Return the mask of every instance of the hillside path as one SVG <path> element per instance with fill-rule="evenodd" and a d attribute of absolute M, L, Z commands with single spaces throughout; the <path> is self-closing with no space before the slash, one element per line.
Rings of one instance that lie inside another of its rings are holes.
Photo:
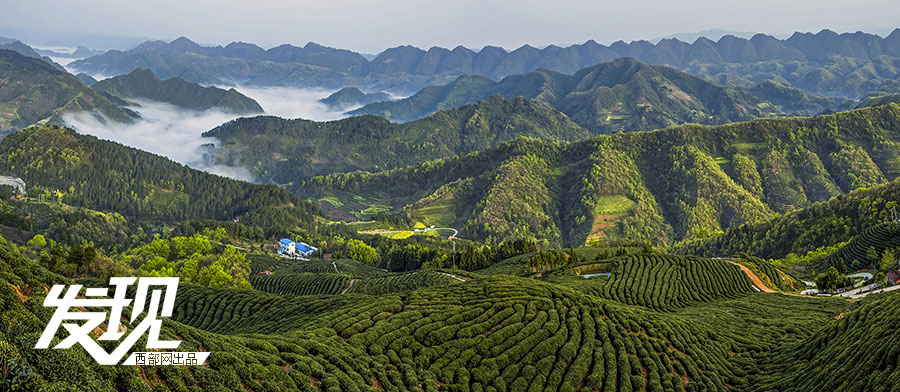
<path fill-rule="evenodd" d="M 360 279 L 351 279 L 347 288 L 344 289 L 340 294 L 340 295 L 344 295 L 353 285 L 355 282 L 359 280 Z"/>
<path fill-rule="evenodd" d="M 437 272 L 439 273 L 455 279 L 461 282 L 465 282 L 468 280 L 455 275 L 443 272 Z"/>
<path fill-rule="evenodd" d="M 762 291 L 766 293 L 775 293 L 776 291 L 771 289 L 764 285 L 761 279 L 751 270 L 747 267 L 739 263 L 732 261 L 724 260 L 739 267 L 748 277 L 754 285 Z"/>

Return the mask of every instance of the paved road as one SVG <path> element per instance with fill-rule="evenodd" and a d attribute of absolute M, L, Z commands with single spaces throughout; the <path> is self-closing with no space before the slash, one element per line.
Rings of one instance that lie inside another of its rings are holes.
<path fill-rule="evenodd" d="M 871 292 L 859 293 L 863 288 L 868 288 L 868 286 L 862 288 L 849 291 L 835 295 L 837 296 L 844 297 L 852 299 L 857 299 L 862 298 L 870 294 L 877 293 L 892 291 L 896 290 L 900 290 L 900 285 L 893 285 L 895 286 L 885 287 L 883 286 Z"/>

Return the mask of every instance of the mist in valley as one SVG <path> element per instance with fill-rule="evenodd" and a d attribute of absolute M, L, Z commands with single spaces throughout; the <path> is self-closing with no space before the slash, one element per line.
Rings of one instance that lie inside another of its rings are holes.
<path fill-rule="evenodd" d="M 104 121 L 94 113 L 80 112 L 64 114 L 63 118 L 67 125 L 81 133 L 116 142 L 163 156 L 191 167 L 219 175 L 250 182 L 256 181 L 246 168 L 214 164 L 211 154 L 219 147 L 219 139 L 203 137 L 202 133 L 241 116 L 214 109 L 203 111 L 186 110 L 170 104 L 143 100 L 133 100 L 141 106 L 129 107 L 142 117 L 131 124 L 124 124 L 109 120 Z M 270 88 L 237 87 L 240 92 L 256 100 L 265 110 L 266 114 L 287 118 L 300 118 L 318 121 L 335 120 L 346 117 L 343 111 L 335 111 L 317 101 L 335 92 L 327 90 L 274 87 Z"/>

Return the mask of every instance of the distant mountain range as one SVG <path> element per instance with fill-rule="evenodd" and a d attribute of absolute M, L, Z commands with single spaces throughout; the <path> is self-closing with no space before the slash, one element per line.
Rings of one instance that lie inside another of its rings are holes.
<path fill-rule="evenodd" d="M 617 42 L 607 46 L 591 41 L 563 48 L 553 45 L 539 49 L 526 45 L 512 51 L 490 46 L 474 51 L 460 46 L 453 49 L 435 47 L 425 50 L 409 46 L 392 47 L 370 60 L 352 51 L 330 48 L 313 43 L 301 47 L 283 45 L 267 50 L 252 44 L 235 42 L 226 46 L 206 47 L 182 37 L 170 42 L 148 41 L 129 51 L 114 51 L 74 62 L 70 65 L 82 72 L 116 75 L 127 73 L 136 68 L 148 68 L 162 78 L 178 77 L 202 84 L 243 84 L 261 86 L 285 86 L 338 88 L 356 86 L 374 90 L 414 92 L 428 85 L 447 83 L 462 75 L 480 75 L 495 79 L 526 73 L 540 68 L 567 73 L 622 57 L 631 57 L 649 64 L 670 66 L 717 80 L 720 84 L 749 86 L 777 76 L 779 82 L 820 94 L 858 98 L 868 92 L 877 90 L 886 79 L 895 79 L 897 74 L 892 58 L 900 57 L 900 28 L 884 38 L 862 32 L 838 34 L 827 29 L 817 33 L 796 33 L 784 41 L 759 33 L 748 39 L 727 35 L 716 41 L 700 38 L 690 44 L 674 39 L 664 39 L 653 45 L 649 41 Z M 849 76 L 862 81 L 844 81 Z"/>
<path fill-rule="evenodd" d="M 136 114 L 113 103 L 106 97 L 81 83 L 75 76 L 56 69 L 48 63 L 37 58 L 24 56 L 16 52 L 8 50 L 0 50 L 0 133 L 12 131 L 36 123 L 59 125 L 63 123 L 61 117 L 65 112 L 89 111 L 115 121 L 130 122 Z"/>
<path fill-rule="evenodd" d="M 319 101 L 334 110 L 344 110 L 356 106 L 360 106 L 376 102 L 387 101 L 392 99 L 389 94 L 382 92 L 365 93 L 357 88 L 353 87 L 346 87 Z"/>
<path fill-rule="evenodd" d="M 226 90 L 215 87 L 205 87 L 176 78 L 161 80 L 155 76 L 151 70 L 137 69 L 127 74 L 106 79 L 93 83 L 92 88 L 100 93 L 109 94 L 124 99 L 145 99 L 172 104 L 182 108 L 200 111 L 217 108 L 229 113 L 240 114 L 256 114 L 264 112 L 263 108 L 254 100 L 242 94 L 233 88 Z"/>
<path fill-rule="evenodd" d="M 373 103 L 348 113 L 353 115 L 370 114 L 380 115 L 394 121 L 410 121 L 440 110 L 473 103 L 495 94 L 510 98 L 518 96 L 544 101 L 594 133 L 608 133 L 626 130 L 650 130 L 688 122 L 707 124 L 720 124 L 766 116 L 792 114 L 816 114 L 824 110 L 837 110 L 853 107 L 842 100 L 819 97 L 788 87 L 769 82 L 750 89 L 724 87 L 692 75 L 665 66 L 649 66 L 631 58 L 621 58 L 583 69 L 569 75 L 543 69 L 523 75 L 509 76 L 498 82 L 482 76 L 462 76 L 448 85 L 427 87 L 411 97 L 397 101 Z"/>
<path fill-rule="evenodd" d="M 10 50 L 18 53 L 24 56 L 41 59 L 59 71 L 65 71 L 65 68 L 58 64 L 48 57 L 39 53 L 31 47 L 15 39 L 1 38 L 0 41 L 0 50 Z"/>

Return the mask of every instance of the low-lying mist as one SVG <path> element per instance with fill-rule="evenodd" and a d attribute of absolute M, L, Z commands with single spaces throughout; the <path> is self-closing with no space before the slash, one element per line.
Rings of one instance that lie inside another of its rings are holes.
<path fill-rule="evenodd" d="M 328 121 L 340 119 L 347 116 L 343 112 L 359 108 L 355 107 L 339 111 L 333 110 L 319 101 L 335 92 L 337 90 L 306 89 L 283 87 L 255 87 L 241 86 L 235 88 L 243 94 L 257 101 L 268 114 L 289 119 L 300 118 L 317 121 Z M 220 88 L 228 89 L 230 87 L 220 86 Z"/>
<path fill-rule="evenodd" d="M 141 119 L 131 124 L 124 124 L 113 121 L 102 122 L 94 113 L 84 112 L 69 113 L 62 116 L 65 123 L 80 133 L 92 135 L 163 156 L 194 168 L 244 181 L 254 181 L 253 177 L 246 168 L 214 165 L 208 155 L 212 150 L 209 144 L 218 145 L 219 141 L 215 138 L 201 137 L 202 133 L 239 116 L 216 110 L 209 110 L 201 112 L 181 109 L 170 104 L 144 101 L 137 101 L 141 107 L 130 107 L 141 115 Z"/>
<path fill-rule="evenodd" d="M 116 142 L 160 155 L 197 169 L 240 180 L 253 182 L 254 178 L 246 168 L 214 164 L 211 154 L 220 144 L 216 138 L 202 137 L 202 133 L 241 116 L 213 109 L 200 112 L 183 109 L 170 104 L 143 100 L 133 100 L 141 106 L 129 108 L 141 114 L 140 119 L 131 124 L 124 124 L 113 121 L 101 121 L 95 113 L 82 112 L 65 114 L 63 118 L 67 125 L 81 133 Z M 268 114 L 286 118 L 300 118 L 321 121 L 335 120 L 345 117 L 344 111 L 334 111 L 318 101 L 334 92 L 326 90 L 273 87 L 269 88 L 247 87 L 237 87 L 240 92 L 256 100 Z"/>

